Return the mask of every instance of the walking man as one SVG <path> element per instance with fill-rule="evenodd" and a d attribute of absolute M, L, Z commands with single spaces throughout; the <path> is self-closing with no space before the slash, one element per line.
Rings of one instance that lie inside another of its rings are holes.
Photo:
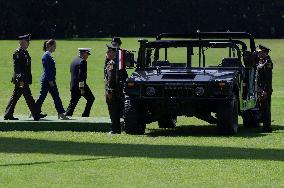
<path fill-rule="evenodd" d="M 72 116 L 76 106 L 82 95 L 87 101 L 84 112 L 82 113 L 82 117 L 89 117 L 91 108 L 95 99 L 95 98 L 88 85 L 86 82 L 87 78 L 87 60 L 90 54 L 91 49 L 89 48 L 78 48 L 79 52 L 79 56 L 74 59 L 70 66 L 71 79 L 70 84 L 71 99 L 68 107 L 66 112 L 66 116 Z"/>
<path fill-rule="evenodd" d="M 24 97 L 29 108 L 34 119 L 35 120 L 46 117 L 46 114 L 42 114 L 41 115 L 40 110 L 36 104 L 31 92 L 29 85 L 32 84 L 31 63 L 31 58 L 27 50 L 29 46 L 30 42 L 30 38 L 31 36 L 32 35 L 29 34 L 21 36 L 18 37 L 19 41 L 19 48 L 14 52 L 13 57 L 14 69 L 14 73 L 12 79 L 12 81 L 15 85 L 13 93 L 7 106 L 5 112 L 4 119 L 7 120 L 18 120 L 18 118 L 15 118 L 13 115 L 15 107 L 22 94 L 23 94 Z"/>

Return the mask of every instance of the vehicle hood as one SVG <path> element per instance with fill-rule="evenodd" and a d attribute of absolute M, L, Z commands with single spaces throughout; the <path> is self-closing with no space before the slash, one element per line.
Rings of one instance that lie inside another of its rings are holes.
<path fill-rule="evenodd" d="M 233 69 L 210 69 L 206 68 L 208 69 L 184 69 L 172 70 L 166 69 L 168 70 L 154 70 L 136 71 L 132 74 L 129 80 L 136 82 L 189 82 L 194 82 L 192 83 L 199 82 L 221 81 L 225 81 L 229 82 L 232 81 L 237 77 L 239 70 Z"/>

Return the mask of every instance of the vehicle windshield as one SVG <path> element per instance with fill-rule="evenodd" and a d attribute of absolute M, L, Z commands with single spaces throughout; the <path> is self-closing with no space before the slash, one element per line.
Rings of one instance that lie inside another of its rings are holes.
<path fill-rule="evenodd" d="M 207 67 L 222 66 L 222 62 L 229 60 L 232 64 L 226 66 L 234 67 L 233 63 L 237 63 L 241 64 L 241 58 L 239 53 L 239 56 L 237 52 L 234 48 L 226 47 L 222 48 L 198 47 L 194 47 L 190 49 L 186 47 L 169 47 L 165 48 L 146 48 L 146 67 L 171 67 L 190 68 L 190 67 L 194 68 Z"/>

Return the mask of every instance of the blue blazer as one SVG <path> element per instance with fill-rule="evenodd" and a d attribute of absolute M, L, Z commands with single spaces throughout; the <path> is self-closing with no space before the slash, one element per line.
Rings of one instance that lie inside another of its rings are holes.
<path fill-rule="evenodd" d="M 43 82 L 46 81 L 55 81 L 56 79 L 56 71 L 55 62 L 52 57 L 50 52 L 46 51 L 43 55 L 42 58 L 43 72 L 41 77 L 41 81 Z"/>

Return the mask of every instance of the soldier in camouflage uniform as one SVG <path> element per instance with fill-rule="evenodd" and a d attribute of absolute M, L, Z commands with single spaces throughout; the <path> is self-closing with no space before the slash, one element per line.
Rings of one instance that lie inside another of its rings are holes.
<path fill-rule="evenodd" d="M 116 54 L 118 49 L 116 45 L 110 44 L 112 45 L 107 45 L 108 49 L 107 51 L 107 55 L 104 73 L 105 73 L 104 77 L 105 83 L 105 90 L 106 102 L 108 106 L 108 109 L 112 125 L 111 124 L 111 129 L 110 134 L 120 134 L 121 132 L 120 117 L 122 116 L 123 106 L 123 87 L 124 82 L 128 76 L 127 77 L 127 73 L 125 69 L 119 70 L 118 69 L 116 62 Z"/>

